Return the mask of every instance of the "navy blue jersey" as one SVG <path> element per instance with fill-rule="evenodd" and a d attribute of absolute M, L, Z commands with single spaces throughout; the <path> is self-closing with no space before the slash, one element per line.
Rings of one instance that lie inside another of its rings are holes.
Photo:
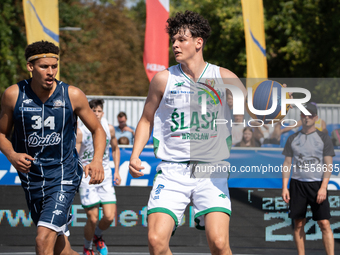
<path fill-rule="evenodd" d="M 25 174 L 18 172 L 22 185 L 26 192 L 27 199 L 32 200 L 43 197 L 50 192 L 69 190 L 71 185 L 77 189 L 81 180 L 82 170 L 75 147 L 76 141 L 77 117 L 74 113 L 69 97 L 68 90 L 69 85 L 57 80 L 57 84 L 56 89 L 47 101 L 43 104 L 30 87 L 31 79 L 18 82 L 19 90 L 19 94 L 13 114 L 14 130 L 12 141 L 14 150 L 19 153 L 27 153 L 35 159 L 32 163 L 29 174 Z"/>

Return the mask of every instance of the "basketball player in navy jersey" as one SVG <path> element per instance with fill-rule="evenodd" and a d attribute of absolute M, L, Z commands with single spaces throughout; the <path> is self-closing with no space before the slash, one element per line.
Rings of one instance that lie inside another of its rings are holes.
<path fill-rule="evenodd" d="M 0 119 L 0 149 L 17 170 L 25 193 L 32 219 L 37 226 L 36 247 L 36 254 L 79 254 L 72 250 L 67 237 L 69 233 L 67 225 L 71 220 L 70 211 L 73 200 L 81 181 L 83 169 L 79 161 L 75 146 L 76 142 L 77 115 L 92 133 L 95 151 L 93 161 L 84 168 L 85 176 L 91 175 L 90 183 L 97 184 L 103 181 L 104 173 L 102 162 L 106 142 L 104 129 L 90 108 L 85 94 L 77 88 L 55 79 L 58 69 L 58 60 L 59 48 L 52 43 L 45 41 L 40 41 L 28 45 L 25 51 L 25 55 L 27 62 L 27 69 L 32 75 L 31 79 L 24 80 L 7 88 L 2 97 Z M 12 143 L 9 139 L 13 125 Z"/>
<path fill-rule="evenodd" d="M 172 49 L 178 64 L 156 74 L 151 82 L 143 113 L 137 127 L 133 150 L 130 160 L 130 172 L 133 177 L 139 177 L 143 175 L 141 161 L 139 157 L 153 130 L 155 156 L 163 160 L 157 167 L 158 174 L 154 181 L 154 185 L 150 195 L 148 206 L 148 237 L 150 254 L 167 255 L 172 254 L 169 247 L 169 243 L 172 233 L 181 221 L 186 206 L 192 201 L 194 208 L 196 227 L 200 229 L 205 229 L 210 250 L 212 254 L 232 255 L 229 243 L 229 225 L 231 210 L 231 206 L 228 188 L 228 172 L 223 176 L 215 177 L 207 174 L 206 178 L 195 178 L 197 166 L 216 164 L 220 167 L 226 167 L 230 164 L 224 160 L 229 157 L 231 144 L 231 130 L 226 126 L 213 127 L 214 118 L 222 118 L 231 121 L 231 112 L 227 103 L 226 90 L 213 85 L 225 83 L 236 86 L 246 95 L 246 89 L 236 75 L 229 70 L 205 62 L 203 56 L 203 49 L 211 30 L 208 21 L 198 14 L 190 11 L 184 13 L 177 13 L 175 17 L 168 19 L 167 31 L 172 41 Z M 198 102 L 203 100 L 205 92 L 208 99 L 210 94 L 215 94 L 216 98 L 215 103 L 209 103 L 206 114 L 201 114 L 201 107 Z"/>

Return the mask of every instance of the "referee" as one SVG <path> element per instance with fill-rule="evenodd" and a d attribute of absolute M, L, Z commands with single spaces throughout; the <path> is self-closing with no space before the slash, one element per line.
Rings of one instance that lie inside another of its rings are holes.
<path fill-rule="evenodd" d="M 294 220 L 294 237 L 297 249 L 299 255 L 305 255 L 305 236 L 304 227 L 306 223 L 306 216 L 307 206 L 310 205 L 313 215 L 313 220 L 317 222 L 322 232 L 322 236 L 323 242 L 327 255 L 334 255 L 334 239 L 329 220 L 330 218 L 330 207 L 327 192 L 327 187 L 332 170 L 332 158 L 335 154 L 331 139 L 327 134 L 316 129 L 315 124 L 318 118 L 316 106 L 308 102 L 305 107 L 312 115 L 306 115 L 301 112 L 302 130 L 290 136 L 287 141 L 283 151 L 285 158 L 283 165 L 283 175 L 282 196 L 285 202 L 289 204 L 289 217 Z M 290 173 L 290 168 L 292 168 L 292 174 L 290 184 L 290 189 L 288 190 L 288 184 Z"/>

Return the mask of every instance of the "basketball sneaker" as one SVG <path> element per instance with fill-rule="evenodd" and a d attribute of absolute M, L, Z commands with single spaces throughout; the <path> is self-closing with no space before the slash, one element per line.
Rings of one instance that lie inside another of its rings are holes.
<path fill-rule="evenodd" d="M 95 255 L 95 254 L 92 249 L 90 250 L 91 249 L 86 249 L 84 245 L 83 250 L 83 255 Z"/>
<path fill-rule="evenodd" d="M 108 250 L 106 245 L 103 239 L 101 238 L 103 237 L 99 237 L 95 235 L 94 234 L 93 242 L 96 246 L 97 251 L 101 254 L 99 255 L 106 255 L 108 254 Z"/>

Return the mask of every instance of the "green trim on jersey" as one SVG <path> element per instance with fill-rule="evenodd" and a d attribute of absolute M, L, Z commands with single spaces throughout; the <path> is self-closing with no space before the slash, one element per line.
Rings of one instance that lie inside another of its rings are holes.
<path fill-rule="evenodd" d="M 179 69 L 181 72 L 185 77 L 186 78 L 188 79 L 190 83 L 195 84 L 195 82 L 188 77 L 184 72 L 181 67 L 181 64 L 179 64 Z M 206 65 L 202 73 L 197 81 L 198 83 L 202 77 L 207 69 L 209 65 L 209 63 L 206 63 Z"/>
<path fill-rule="evenodd" d="M 196 226 L 195 227 L 200 230 L 205 230 L 205 226 L 203 226 L 199 225 L 200 221 L 198 218 L 199 217 L 206 214 L 213 212 L 223 212 L 231 216 L 231 210 L 221 207 L 213 207 L 208 209 L 207 209 L 200 212 L 196 214 L 195 213 L 194 219 L 195 217 L 194 221 L 196 222 Z"/>
<path fill-rule="evenodd" d="M 175 227 L 177 228 L 178 224 L 178 220 L 176 216 L 173 212 L 166 208 L 158 207 L 156 208 L 154 208 L 147 211 L 147 215 L 151 215 L 150 214 L 159 212 L 164 213 L 169 215 L 174 219 L 175 223 Z"/>
<path fill-rule="evenodd" d="M 160 170 L 155 174 L 153 182 L 153 185 L 158 175 L 162 174 L 162 170 Z"/>
<path fill-rule="evenodd" d="M 231 151 L 232 143 L 232 137 L 230 134 L 229 138 L 228 136 L 226 140 L 229 152 Z"/>
<path fill-rule="evenodd" d="M 160 142 L 157 138 L 153 137 L 154 151 L 155 156 L 157 157 L 157 154 L 159 147 Z"/>

